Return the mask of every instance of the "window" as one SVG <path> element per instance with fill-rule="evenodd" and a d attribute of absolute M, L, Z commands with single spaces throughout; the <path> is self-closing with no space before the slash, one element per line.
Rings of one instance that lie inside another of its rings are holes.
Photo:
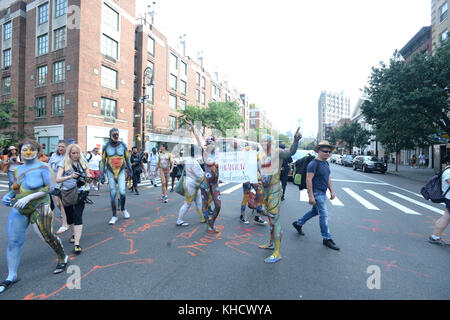
<path fill-rule="evenodd" d="M 7 49 L 3 51 L 3 68 L 6 68 L 11 66 L 11 49 Z"/>
<path fill-rule="evenodd" d="M 179 109 L 181 110 L 185 110 L 186 106 L 186 101 L 181 99 L 180 100 Z"/>
<path fill-rule="evenodd" d="M 45 97 L 40 97 L 36 98 L 36 118 L 45 117 L 46 115 L 46 106 L 47 98 Z"/>
<path fill-rule="evenodd" d="M 59 61 L 54 63 L 53 66 L 53 82 L 56 82 L 54 83 L 65 81 L 65 61 L 63 60 L 64 61 Z"/>
<path fill-rule="evenodd" d="M 176 130 L 176 117 L 173 116 L 169 116 L 169 129 L 172 131 Z"/>
<path fill-rule="evenodd" d="M 440 17 L 440 22 L 444 21 L 447 17 L 448 15 L 448 3 L 447 1 L 440 7 L 439 11 Z"/>
<path fill-rule="evenodd" d="M 54 30 L 55 51 L 56 50 L 66 47 L 66 27 L 64 27 Z"/>
<path fill-rule="evenodd" d="M 219 87 L 217 93 L 218 91 L 218 96 L 220 99 L 221 95 L 221 90 Z"/>
<path fill-rule="evenodd" d="M 155 48 L 155 44 L 154 39 L 153 39 L 150 37 L 148 37 L 148 41 L 147 46 L 148 54 L 152 55 L 153 56 L 155 55 L 155 51 L 154 53 Z"/>
<path fill-rule="evenodd" d="M 169 104 L 170 108 L 171 108 L 175 110 L 176 110 L 177 102 L 177 97 L 173 95 L 169 95 Z"/>
<path fill-rule="evenodd" d="M 48 34 L 43 34 L 45 35 L 40 36 L 37 38 L 38 44 L 37 43 L 38 52 L 38 56 L 48 53 Z"/>
<path fill-rule="evenodd" d="M 201 85 L 202 89 L 205 89 L 206 87 L 205 83 L 206 85 L 205 77 L 202 77 L 201 81 Z"/>
<path fill-rule="evenodd" d="M 3 39 L 6 40 L 10 39 L 12 36 L 12 21 L 9 21 L 3 25 Z"/>
<path fill-rule="evenodd" d="M 119 14 L 114 10 L 112 8 L 105 4 L 103 7 L 102 22 L 104 25 L 116 31 L 119 31 Z"/>
<path fill-rule="evenodd" d="M 182 61 L 181 62 L 181 74 L 185 75 L 186 77 L 188 73 L 188 67 L 186 63 Z"/>
<path fill-rule="evenodd" d="M 445 30 L 440 36 L 439 40 L 441 45 L 448 39 L 448 30 Z"/>
<path fill-rule="evenodd" d="M 102 70 L 101 81 L 102 86 L 109 87 L 107 88 L 117 89 L 117 71 L 114 70 L 104 66 L 102 66 Z"/>
<path fill-rule="evenodd" d="M 214 85 L 212 85 L 212 91 L 214 96 L 217 95 L 217 87 Z"/>
<path fill-rule="evenodd" d="M 177 89 L 177 77 L 175 75 L 171 74 L 170 75 L 169 82 L 170 88 L 176 91 Z"/>
<path fill-rule="evenodd" d="M 200 92 L 197 88 L 196 91 L 196 102 L 200 102 Z"/>
<path fill-rule="evenodd" d="M 64 103 L 65 99 L 64 94 L 57 94 L 52 96 L 52 115 L 57 116 L 64 115 Z"/>
<path fill-rule="evenodd" d="M 146 113 L 145 120 L 145 125 L 148 130 L 151 130 L 153 127 L 153 113 L 150 111 Z"/>
<path fill-rule="evenodd" d="M 47 83 L 47 79 L 48 69 L 47 65 L 45 65 L 37 68 L 37 73 L 36 86 L 45 86 Z"/>
<path fill-rule="evenodd" d="M 105 55 L 113 58 L 118 61 L 118 42 L 109 37 L 104 34 L 102 35 L 101 52 L 101 53 Z"/>
<path fill-rule="evenodd" d="M 201 102 L 204 106 L 205 104 L 205 93 L 202 93 L 201 100 Z"/>
<path fill-rule="evenodd" d="M 58 17 L 63 15 L 66 14 L 67 8 L 67 0 L 56 0 L 55 9 L 55 17 Z"/>
<path fill-rule="evenodd" d="M 110 99 L 106 98 L 102 98 L 101 110 L 101 114 L 106 117 L 109 117 L 116 118 L 117 105 L 117 101 L 115 100 Z"/>
<path fill-rule="evenodd" d="M 6 77 L 2 79 L 2 94 L 10 94 L 11 92 L 11 77 Z"/>
<path fill-rule="evenodd" d="M 178 69 L 178 57 L 172 53 L 170 55 L 170 70 L 173 71 L 179 70 Z"/>
<path fill-rule="evenodd" d="M 48 2 L 38 7 L 38 23 L 39 25 L 44 23 L 48 22 L 48 17 L 49 9 L 48 11 L 49 6 Z"/>
<path fill-rule="evenodd" d="M 181 80 L 180 81 L 180 90 L 183 95 L 186 95 L 187 93 L 187 83 L 185 81 Z"/>
<path fill-rule="evenodd" d="M 196 73 L 196 82 L 197 86 L 200 86 L 200 74 L 198 73 Z"/>

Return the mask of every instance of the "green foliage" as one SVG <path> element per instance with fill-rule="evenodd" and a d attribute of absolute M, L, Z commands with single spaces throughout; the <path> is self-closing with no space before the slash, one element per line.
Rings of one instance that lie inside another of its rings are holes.
<path fill-rule="evenodd" d="M 354 145 L 362 149 L 369 144 L 370 137 L 370 133 L 366 130 L 361 127 L 359 123 L 355 122 L 349 122 L 351 123 L 346 123 L 336 128 L 330 133 L 330 137 L 329 142 L 333 145 L 339 142 L 339 146 L 343 146 L 345 141 L 345 146 L 350 152 L 353 148 Z"/>
<path fill-rule="evenodd" d="M 378 68 L 373 67 L 368 86 L 364 90 L 369 99 L 362 104 L 362 112 L 368 122 L 374 126 L 374 133 L 379 141 L 386 147 L 389 152 L 398 152 L 402 149 L 409 149 L 434 143 L 434 134 L 442 135 L 443 133 L 450 134 L 450 122 L 449 115 L 450 107 L 449 92 L 450 70 L 450 42 L 447 42 L 438 49 L 433 56 L 415 54 L 407 64 L 396 51 L 388 64 L 381 63 Z"/>

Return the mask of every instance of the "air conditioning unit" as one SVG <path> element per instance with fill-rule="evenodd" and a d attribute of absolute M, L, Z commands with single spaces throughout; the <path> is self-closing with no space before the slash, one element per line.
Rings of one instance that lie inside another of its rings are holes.
<path fill-rule="evenodd" d="M 104 118 L 104 122 L 111 123 L 115 123 L 115 118 L 113 117 L 109 117 L 105 116 Z"/>
<path fill-rule="evenodd" d="M 116 63 L 116 59 L 115 59 L 112 57 L 108 55 L 105 55 L 105 59 L 111 62 Z"/>

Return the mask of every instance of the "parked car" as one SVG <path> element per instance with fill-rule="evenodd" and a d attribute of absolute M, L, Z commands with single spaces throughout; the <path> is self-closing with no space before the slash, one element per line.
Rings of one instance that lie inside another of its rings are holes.
<path fill-rule="evenodd" d="M 342 165 L 347 167 L 348 166 L 353 166 L 353 160 L 355 157 L 355 155 L 344 155 L 342 159 L 341 158 L 341 163 Z"/>
<path fill-rule="evenodd" d="M 374 156 L 358 156 L 354 159 L 353 164 L 353 169 L 355 170 L 360 169 L 364 172 L 369 172 L 378 171 L 382 173 L 383 175 L 387 170 L 387 164 L 385 163 L 380 159 Z"/>
<path fill-rule="evenodd" d="M 330 159 L 331 164 L 332 163 L 341 164 L 342 155 L 337 154 L 333 154 Z"/>

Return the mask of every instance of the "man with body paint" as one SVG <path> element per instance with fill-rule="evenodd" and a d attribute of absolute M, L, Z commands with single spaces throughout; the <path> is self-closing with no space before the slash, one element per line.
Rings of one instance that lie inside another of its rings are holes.
<path fill-rule="evenodd" d="M 100 168 L 100 174 L 103 181 L 105 173 L 109 183 L 112 212 L 112 217 L 108 224 L 113 225 L 118 221 L 117 214 L 116 200 L 117 196 L 117 188 L 118 186 L 120 197 L 120 209 L 123 214 L 125 219 L 129 219 L 130 215 L 125 208 L 126 194 L 126 170 L 131 177 L 132 168 L 130 160 L 130 157 L 127 146 L 121 141 L 119 141 L 119 130 L 113 127 L 110 131 L 110 140 L 102 147 L 102 160 Z"/>
<path fill-rule="evenodd" d="M 302 136 L 298 128 L 295 134 L 293 143 L 289 151 L 284 151 L 280 149 L 276 149 L 272 137 L 266 134 L 261 138 L 260 142 L 262 149 L 258 154 L 257 159 L 263 187 L 263 201 L 270 224 L 270 239 L 269 243 L 258 246 L 263 249 L 273 249 L 273 254 L 264 260 L 267 263 L 275 263 L 281 259 L 280 248 L 282 233 L 280 222 L 280 209 L 282 193 L 282 189 L 280 180 L 281 168 L 283 161 L 296 153 L 298 147 L 298 143 Z"/>
<path fill-rule="evenodd" d="M 2 203 L 9 207 L 12 207 L 7 224 L 7 232 L 8 242 L 7 253 L 8 275 L 6 279 L 0 285 L 0 294 L 6 290 L 19 280 L 17 273 L 21 257 L 22 250 L 26 235 L 26 231 L 30 223 L 33 224 L 46 243 L 51 247 L 56 254 L 58 259 L 57 265 L 53 273 L 55 274 L 63 272 L 66 268 L 69 257 L 65 254 L 61 240 L 53 234 L 52 226 L 53 220 L 53 213 L 50 207 L 50 197 L 49 193 L 50 187 L 54 185 L 54 172 L 48 164 L 38 161 L 38 156 L 41 151 L 39 143 L 33 140 L 25 140 L 20 147 L 21 158 L 24 160 L 24 164 L 16 168 L 14 173 L 15 179 L 11 191 L 2 198 Z"/>

